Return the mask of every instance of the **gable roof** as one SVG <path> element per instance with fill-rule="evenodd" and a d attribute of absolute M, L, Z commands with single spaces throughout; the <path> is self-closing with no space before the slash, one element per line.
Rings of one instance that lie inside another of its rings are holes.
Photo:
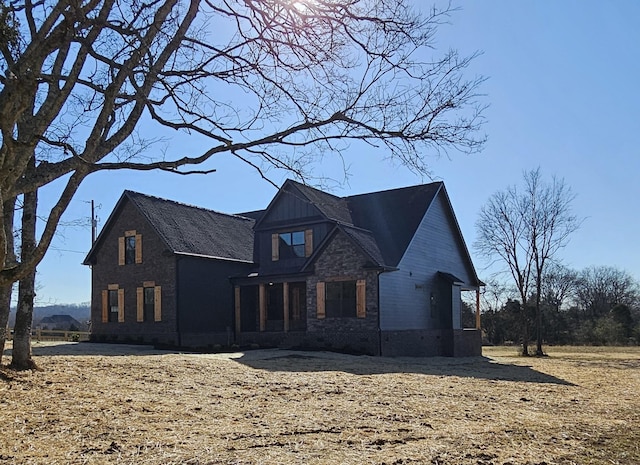
<path fill-rule="evenodd" d="M 77 319 L 76 319 L 70 315 L 66 314 L 57 314 L 52 316 L 43 317 L 40 321 L 41 324 L 45 323 L 49 324 L 54 323 L 62 324 L 67 323 L 76 323 L 80 324 Z"/>
<path fill-rule="evenodd" d="M 342 224 L 352 224 L 349 209 L 345 199 L 298 182 L 291 179 L 287 179 L 278 191 L 265 210 L 260 212 L 260 217 L 256 219 L 255 229 L 259 229 L 274 210 L 282 198 L 286 196 L 293 196 L 296 200 L 308 205 L 319 217 Z"/>
<path fill-rule="evenodd" d="M 385 261 L 380 250 L 377 242 L 373 234 L 369 231 L 354 227 L 346 226 L 339 226 L 339 228 L 359 246 L 372 261 L 373 266 L 385 267 Z"/>
<path fill-rule="evenodd" d="M 342 224 L 353 225 L 353 221 L 347 199 L 333 195 L 312 187 L 288 179 L 287 182 L 295 186 L 310 202 L 314 204 L 327 219 L 335 221 Z"/>
<path fill-rule="evenodd" d="M 365 241 L 358 245 L 369 244 L 363 248 L 373 257 L 381 255 L 380 264 L 395 267 L 400 261 L 428 208 L 444 183 L 440 182 L 344 197 L 339 197 L 288 179 L 282 189 L 293 186 L 329 220 L 348 227 L 353 227 L 370 232 L 374 241 L 364 239 L 362 232 L 349 234 L 356 241 L 358 236 Z"/>
<path fill-rule="evenodd" d="M 396 270 L 392 267 L 386 266 L 375 239 L 370 231 L 363 230 L 356 227 L 340 224 L 336 224 L 323 240 L 315 249 L 313 253 L 299 271 L 304 271 L 308 269 L 323 252 L 323 251 L 339 231 L 343 233 L 369 258 L 369 263 L 365 266 L 377 268 L 387 271 Z"/>
<path fill-rule="evenodd" d="M 86 263 L 99 245 L 103 234 L 108 228 L 110 223 L 125 201 L 129 201 L 147 220 L 173 253 L 249 262 L 253 262 L 253 244 L 254 240 L 253 227 L 255 220 L 237 215 L 232 215 L 126 190 L 121 197 L 91 250 L 85 259 Z"/>
<path fill-rule="evenodd" d="M 463 252 L 478 286 L 482 284 L 477 275 L 453 210 L 443 182 L 439 182 L 343 197 L 338 197 L 288 179 L 283 186 L 292 185 L 322 212 L 327 220 L 335 221 L 343 232 L 372 259 L 373 264 L 390 269 L 397 267 L 428 210 L 439 195 L 444 197 L 454 223 Z"/>
<path fill-rule="evenodd" d="M 394 267 L 398 265 L 426 212 L 435 198 L 443 187 L 443 183 L 439 182 L 343 197 L 339 197 L 301 183 L 287 179 L 256 224 L 256 229 L 282 195 L 297 195 L 298 199 L 313 205 L 325 219 L 347 228 L 357 228 L 344 230 L 374 261 L 382 266 Z"/>
<path fill-rule="evenodd" d="M 354 226 L 370 231 L 373 235 L 384 259 L 385 264 L 389 266 L 397 266 L 415 233 L 427 210 L 443 185 L 442 181 L 433 183 L 370 193 L 346 197 L 350 210 Z"/>

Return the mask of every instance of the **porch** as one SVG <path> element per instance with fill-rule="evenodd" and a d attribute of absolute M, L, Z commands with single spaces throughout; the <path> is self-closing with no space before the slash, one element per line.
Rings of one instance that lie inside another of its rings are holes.
<path fill-rule="evenodd" d="M 265 282 L 254 284 L 234 285 L 235 331 L 237 337 L 243 333 L 270 332 L 287 333 L 291 331 L 306 331 L 306 281 Z"/>

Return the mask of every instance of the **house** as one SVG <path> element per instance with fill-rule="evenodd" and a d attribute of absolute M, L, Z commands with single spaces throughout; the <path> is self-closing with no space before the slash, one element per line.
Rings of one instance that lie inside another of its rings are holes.
<path fill-rule="evenodd" d="M 44 317 L 35 325 L 39 329 L 71 331 L 85 331 L 87 325 L 80 322 L 70 315 L 62 314 L 53 315 Z"/>
<path fill-rule="evenodd" d="M 236 215 L 227 215 L 129 191 L 125 191 L 84 262 L 92 266 L 92 329 L 94 340 L 140 341 L 199 347 L 231 344 L 329 349 L 379 355 L 456 356 L 479 355 L 481 351 L 478 305 L 474 328 L 462 328 L 462 292 L 469 292 L 476 303 L 481 286 L 462 236 L 444 185 L 440 182 L 341 198 L 288 179 L 265 210 Z"/>
<path fill-rule="evenodd" d="M 216 344 L 229 345 L 233 343 L 233 294 L 229 281 L 230 276 L 248 273 L 253 267 L 253 219 L 221 213 L 129 191 L 124 191 L 83 263 L 92 267 L 92 303 L 91 308 L 92 340 L 99 341 L 139 342 L 177 346 L 203 347 Z"/>

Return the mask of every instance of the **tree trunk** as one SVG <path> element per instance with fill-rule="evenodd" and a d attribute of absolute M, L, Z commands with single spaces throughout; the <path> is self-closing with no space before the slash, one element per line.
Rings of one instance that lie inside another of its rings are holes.
<path fill-rule="evenodd" d="M 542 347 L 543 343 L 542 330 L 542 317 L 541 304 L 542 280 L 543 262 L 539 262 L 536 258 L 536 305 L 535 309 L 536 313 L 536 321 L 537 339 L 536 356 L 543 356 L 544 354 Z"/>
<path fill-rule="evenodd" d="M 538 301 L 536 303 L 536 317 L 537 335 L 537 339 L 536 356 L 544 356 L 543 347 L 542 349 L 543 344 L 542 331 L 542 315 L 541 306 L 538 297 Z"/>
<path fill-rule="evenodd" d="M 2 364 L 2 358 L 8 333 L 8 323 L 10 312 L 12 289 L 12 285 L 0 287 L 0 367 Z"/>
<path fill-rule="evenodd" d="M 36 367 L 32 359 L 31 344 L 31 335 L 33 312 L 33 308 L 35 293 L 35 270 L 20 281 L 18 288 L 18 303 L 16 315 L 16 321 L 14 329 L 12 358 L 11 367 L 17 370 L 21 370 L 32 369 Z"/>
<path fill-rule="evenodd" d="M 15 197 L 13 197 L 2 204 L 3 212 L 3 224 L 7 247 L 4 268 L 8 267 L 15 263 L 15 257 L 13 229 L 14 221 Z M 2 358 L 8 334 L 7 330 L 10 313 L 13 284 L 8 284 L 4 286 L 0 286 L 0 366 L 2 363 Z"/>
<path fill-rule="evenodd" d="M 522 301 L 520 308 L 521 321 L 522 329 L 521 327 L 522 335 L 522 345 L 521 356 L 529 356 L 529 350 L 528 352 L 530 333 L 528 311 L 526 301 L 526 295 L 521 293 L 521 297 Z"/>
<path fill-rule="evenodd" d="M 26 276 L 20 280 L 18 288 L 18 303 L 14 330 L 12 360 L 11 366 L 16 370 L 35 369 L 35 364 L 32 359 L 31 346 L 31 332 L 35 291 L 35 268 Z M 36 229 L 37 191 L 24 194 L 23 201 L 21 243 L 21 261 L 27 261 L 35 249 L 36 239 Z"/>
<path fill-rule="evenodd" d="M 521 355 L 524 356 L 529 356 L 529 355 L 528 347 L 529 343 L 528 324 L 526 321 L 522 324 L 524 325 L 523 332 L 522 348 Z"/>

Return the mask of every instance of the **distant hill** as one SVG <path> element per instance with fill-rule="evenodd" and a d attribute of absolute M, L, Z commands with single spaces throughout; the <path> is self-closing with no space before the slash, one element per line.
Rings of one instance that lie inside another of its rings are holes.
<path fill-rule="evenodd" d="M 44 318 L 51 317 L 55 315 L 68 315 L 84 325 L 90 320 L 90 303 L 83 303 L 81 304 L 68 304 L 52 305 L 37 307 L 34 308 L 34 327 Z M 13 327 L 15 323 L 15 308 L 13 308 L 10 315 L 9 322 L 10 327 Z"/>

